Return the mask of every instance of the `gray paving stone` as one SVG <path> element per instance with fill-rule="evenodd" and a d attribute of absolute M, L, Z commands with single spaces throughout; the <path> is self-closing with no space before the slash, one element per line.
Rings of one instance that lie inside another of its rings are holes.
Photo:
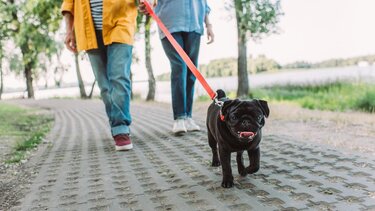
<path fill-rule="evenodd" d="M 28 193 L 17 210 L 199 210 L 351 210 L 370 210 L 375 208 L 375 163 L 374 159 L 352 154 L 346 154 L 331 148 L 298 142 L 291 137 L 278 136 L 277 134 L 264 134 L 264 139 L 261 144 L 261 170 L 255 174 L 244 177 L 239 176 L 234 155 L 232 155 L 232 165 L 235 182 L 235 187 L 231 189 L 220 188 L 221 178 L 221 168 L 211 167 L 211 151 L 207 143 L 205 124 L 205 117 L 198 117 L 197 122 L 202 126 L 202 131 L 175 138 L 171 133 L 171 111 L 155 104 L 134 103 L 132 106 L 133 122 L 131 129 L 135 149 L 125 152 L 115 152 L 102 102 L 95 100 L 91 101 L 71 100 L 20 101 L 27 105 L 53 109 L 55 116 L 55 125 L 48 137 L 51 142 L 51 147 L 47 148 L 39 157 L 35 157 L 31 164 L 39 173 L 33 180 Z"/>

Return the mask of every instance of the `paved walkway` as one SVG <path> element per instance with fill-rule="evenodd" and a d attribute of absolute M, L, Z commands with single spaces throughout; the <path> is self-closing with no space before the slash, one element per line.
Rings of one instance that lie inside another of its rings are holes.
<path fill-rule="evenodd" d="M 280 137 L 276 134 L 265 134 L 261 147 L 261 169 L 256 174 L 241 178 L 237 173 L 234 154 L 232 166 L 236 185 L 231 189 L 220 188 L 221 178 L 221 168 L 210 167 L 211 153 L 207 141 L 204 123 L 205 116 L 198 117 L 198 122 L 204 130 L 180 137 L 175 137 L 170 133 L 171 121 L 171 112 L 169 108 L 141 103 L 132 104 L 133 121 L 132 130 L 133 150 L 126 152 L 115 152 L 109 131 L 102 103 L 97 100 L 88 101 L 74 100 L 46 100 L 44 101 L 24 101 L 19 103 L 50 109 L 55 113 L 55 125 L 47 138 L 53 143 L 30 162 L 39 173 L 34 178 L 30 190 L 17 209 L 28 210 L 263 210 L 375 210 L 375 159 L 356 155 L 349 156 L 338 151 L 319 146 L 309 145 Z"/>

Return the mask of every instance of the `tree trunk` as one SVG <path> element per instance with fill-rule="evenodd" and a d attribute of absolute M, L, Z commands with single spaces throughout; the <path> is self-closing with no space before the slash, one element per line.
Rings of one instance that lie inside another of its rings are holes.
<path fill-rule="evenodd" d="M 4 87 L 3 82 L 4 82 L 3 80 L 3 76 L 2 61 L 2 52 L 1 52 L 0 52 L 0 100 L 2 99 L 3 87 Z M 1 49 L 0 50 L 1 51 L 3 50 Z M 1 48 L 1 46 L 0 47 Z"/>
<path fill-rule="evenodd" d="M 33 82 L 32 71 L 31 64 L 25 64 L 24 73 L 25 74 L 27 90 L 28 96 L 29 99 L 34 98 L 35 98 L 33 86 Z"/>
<path fill-rule="evenodd" d="M 35 98 L 34 94 L 33 83 L 32 69 L 34 65 L 33 64 L 34 61 L 31 59 L 26 59 L 26 54 L 27 56 L 30 50 L 26 43 L 22 45 L 21 46 L 21 52 L 23 57 L 24 71 L 24 75 L 26 79 L 26 84 L 28 96 L 28 98 Z"/>
<path fill-rule="evenodd" d="M 2 64 L 2 60 L 1 62 L 2 59 L 0 59 L 0 84 L 1 82 L 0 87 L 0 101 L 2 99 L 3 89 L 4 88 L 3 81 L 4 83 L 3 78 L 3 69 L 1 68 Z"/>
<path fill-rule="evenodd" d="M 76 71 L 78 82 L 78 83 L 80 91 L 80 96 L 82 99 L 86 99 L 87 98 L 87 94 L 86 93 L 84 84 L 82 78 L 80 70 L 79 62 L 79 58 L 77 57 L 79 57 L 78 53 L 76 53 L 74 54 L 75 60 Z"/>
<path fill-rule="evenodd" d="M 96 81 L 95 79 L 92 85 L 91 90 L 88 97 L 90 100 L 92 97 L 93 93 L 96 82 Z"/>
<path fill-rule="evenodd" d="M 54 74 L 55 86 L 58 86 L 56 87 L 61 88 L 62 83 L 64 74 L 65 72 L 66 71 L 64 66 L 61 61 L 61 51 L 58 51 L 56 55 L 57 57 L 58 66 L 55 69 Z M 60 71 L 61 69 L 61 73 Z"/>
<path fill-rule="evenodd" d="M 3 87 L 4 87 L 3 84 L 3 73 L 2 64 L 3 54 L 2 43 L 0 39 L 0 100 L 2 99 Z"/>
<path fill-rule="evenodd" d="M 155 92 L 156 84 L 151 61 L 151 53 L 150 34 L 151 20 L 150 16 L 146 16 L 145 29 L 145 63 L 148 74 L 148 88 L 149 86 L 148 93 L 146 99 L 146 101 L 154 101 L 155 99 Z"/>
<path fill-rule="evenodd" d="M 247 97 L 249 93 L 249 85 L 247 67 L 247 48 L 246 46 L 247 42 L 246 35 L 246 31 L 242 25 L 243 9 L 242 3 L 240 1 L 236 0 L 235 0 L 236 12 L 237 27 L 238 37 L 238 84 L 237 97 Z"/>

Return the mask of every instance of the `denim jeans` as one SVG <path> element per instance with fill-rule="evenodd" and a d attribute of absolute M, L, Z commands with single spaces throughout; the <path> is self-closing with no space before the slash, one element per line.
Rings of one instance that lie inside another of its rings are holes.
<path fill-rule="evenodd" d="M 193 74 L 188 68 L 185 63 L 167 39 L 168 38 L 162 38 L 162 45 L 167 56 L 170 62 L 171 68 L 171 83 L 172 101 L 173 115 L 174 119 L 182 119 L 188 117 L 192 117 L 192 112 L 194 93 L 194 86 L 196 78 Z M 177 33 L 172 33 L 172 35 L 187 54 L 195 65 L 198 66 L 198 58 L 200 46 L 201 35 L 195 32 L 175 32 Z"/>
<path fill-rule="evenodd" d="M 96 31 L 96 33 L 98 44 L 98 49 L 89 50 L 87 51 L 95 77 L 98 83 L 100 90 L 101 96 L 105 105 L 106 114 L 107 114 L 111 128 L 111 132 L 113 136 L 120 134 L 129 134 L 130 132 L 131 117 L 130 112 L 131 87 L 130 74 L 130 68 L 132 60 L 132 51 L 133 47 L 129 45 L 120 43 L 115 43 L 105 46 L 103 42 L 102 31 Z"/>

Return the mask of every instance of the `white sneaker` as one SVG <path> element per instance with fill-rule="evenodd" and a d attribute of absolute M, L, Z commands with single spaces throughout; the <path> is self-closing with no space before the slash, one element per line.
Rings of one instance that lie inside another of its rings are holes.
<path fill-rule="evenodd" d="M 187 128 L 186 130 L 184 119 L 176 119 L 178 120 L 174 120 L 174 122 L 172 132 L 176 135 L 182 135 L 182 134 L 187 132 Z"/>
<path fill-rule="evenodd" d="M 192 118 L 189 118 L 185 119 L 185 124 L 187 131 L 200 131 L 200 126 L 196 124 Z"/>

